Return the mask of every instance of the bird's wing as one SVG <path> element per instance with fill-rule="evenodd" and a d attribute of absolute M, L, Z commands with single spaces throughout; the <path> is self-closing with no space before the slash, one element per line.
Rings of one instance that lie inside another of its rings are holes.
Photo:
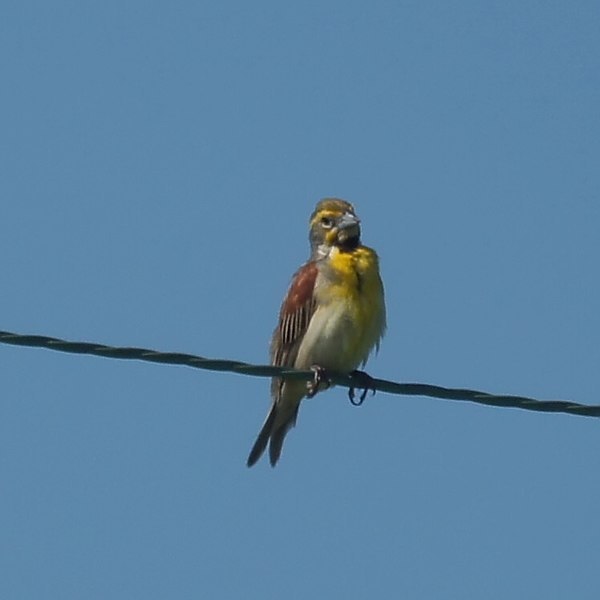
<path fill-rule="evenodd" d="M 315 310 L 314 290 L 318 269 L 315 261 L 309 261 L 295 273 L 281 308 L 278 324 L 273 334 L 271 345 L 271 364 L 278 366 L 293 366 L 302 340 Z M 283 379 L 275 377 L 272 381 L 271 391 L 273 402 L 269 413 L 259 433 L 248 458 L 247 465 L 252 466 L 261 456 L 270 440 L 270 461 L 273 467 L 279 459 L 285 435 L 295 423 L 300 401 L 305 392 L 305 384 L 301 382 L 292 388 L 291 396 L 286 399 L 282 393 L 284 385 Z"/>
<path fill-rule="evenodd" d="M 316 307 L 314 291 L 318 270 L 316 261 L 308 261 L 295 274 L 281 307 L 278 324 L 273 334 L 271 345 L 271 364 L 278 366 L 293 366 L 297 355 L 300 344 L 309 324 Z"/>

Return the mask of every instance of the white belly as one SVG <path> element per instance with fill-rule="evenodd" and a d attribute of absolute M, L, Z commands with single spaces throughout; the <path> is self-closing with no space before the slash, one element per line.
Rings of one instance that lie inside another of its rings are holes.
<path fill-rule="evenodd" d="M 356 315 L 346 303 L 338 302 L 317 308 L 312 318 L 299 350 L 295 365 L 297 368 L 306 369 L 316 364 L 326 369 L 341 372 L 349 372 L 355 369 L 366 360 L 370 351 L 375 345 L 379 339 L 380 333 L 372 323 L 362 323 L 363 327 L 358 327 Z"/>

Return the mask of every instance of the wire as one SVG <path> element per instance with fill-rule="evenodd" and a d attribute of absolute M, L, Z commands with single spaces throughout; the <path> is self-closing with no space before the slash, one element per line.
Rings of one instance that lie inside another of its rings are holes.
<path fill-rule="evenodd" d="M 225 359 L 213 359 L 184 353 L 164 352 L 134 347 L 115 347 L 94 343 L 72 342 L 50 337 L 34 335 L 23 335 L 0 330 L 0 343 L 19 346 L 38 347 L 63 352 L 93 355 L 107 358 L 137 360 L 164 364 L 179 365 L 214 371 L 230 372 L 245 375 L 263 377 L 283 376 L 290 379 L 311 380 L 315 377 L 313 372 L 266 365 L 255 365 L 243 362 Z M 381 379 L 371 378 L 368 385 L 379 391 L 400 395 L 425 396 L 441 399 L 472 402 L 484 405 L 516 408 L 541 412 L 555 412 L 583 416 L 600 417 L 600 405 L 584 405 L 568 401 L 556 400 L 538 400 L 522 396 L 504 395 L 496 395 L 468 389 L 455 389 L 416 383 L 400 383 Z M 327 373 L 333 383 L 350 389 L 361 388 L 364 383 L 364 376 Z"/>

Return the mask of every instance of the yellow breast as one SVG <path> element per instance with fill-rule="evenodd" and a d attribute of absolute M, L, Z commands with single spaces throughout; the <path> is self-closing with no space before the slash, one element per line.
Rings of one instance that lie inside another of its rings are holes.
<path fill-rule="evenodd" d="M 343 353 L 350 368 L 356 368 L 360 363 L 365 361 L 373 347 L 377 347 L 385 329 L 385 311 L 383 285 L 380 277 L 378 257 L 374 250 L 360 245 L 357 249 L 345 251 L 334 246 L 327 258 L 323 260 L 320 266 L 320 276 L 316 291 L 318 305 L 330 307 L 327 311 L 335 322 L 336 336 L 340 345 L 339 351 Z"/>

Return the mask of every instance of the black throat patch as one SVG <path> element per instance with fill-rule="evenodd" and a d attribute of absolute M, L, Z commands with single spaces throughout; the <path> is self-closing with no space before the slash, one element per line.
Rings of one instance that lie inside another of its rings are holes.
<path fill-rule="evenodd" d="M 349 252 L 354 250 L 359 246 L 360 241 L 358 237 L 354 237 L 346 240 L 343 243 L 339 243 L 338 246 L 341 252 Z"/>

